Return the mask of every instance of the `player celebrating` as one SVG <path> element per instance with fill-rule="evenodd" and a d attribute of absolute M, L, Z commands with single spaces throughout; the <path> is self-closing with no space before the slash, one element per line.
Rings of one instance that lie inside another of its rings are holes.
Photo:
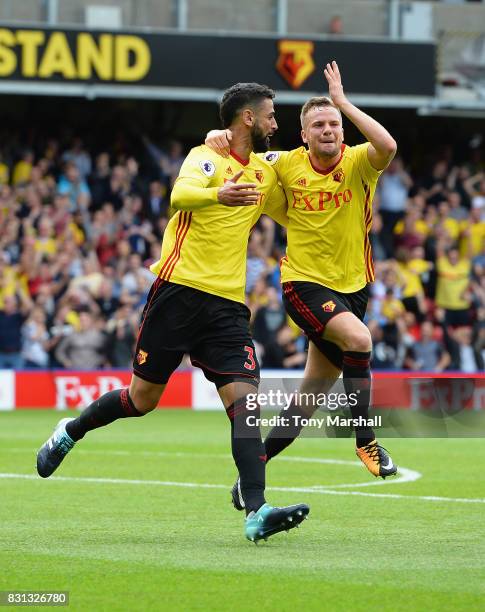
<path fill-rule="evenodd" d="M 352 417 L 366 423 L 369 415 L 371 338 L 369 331 L 363 322 L 368 299 L 367 285 L 375 279 L 369 237 L 372 221 L 372 201 L 379 175 L 394 157 L 397 147 L 396 142 L 383 126 L 353 105 L 345 96 L 337 63 L 333 62 L 324 69 L 331 98 L 317 97 L 308 99 L 301 111 L 302 140 L 309 146 L 286 152 L 269 152 L 263 156 L 275 169 L 286 193 L 289 217 L 287 255 L 282 259 L 281 268 L 285 308 L 309 337 L 309 351 L 301 392 L 322 391 L 322 378 L 327 391 L 342 372 L 347 394 L 358 391 L 358 404 L 351 408 Z M 377 442 L 373 429 L 365 424 L 356 428 L 356 453 L 371 473 L 384 478 L 397 472 L 396 467 L 387 453 Z M 301 428 L 274 427 L 264 442 L 268 459 L 275 456 L 293 441 Z M 342 113 L 357 127 L 367 140 L 365 144 L 349 147 L 343 143 Z M 216 131 L 205 141 L 219 152 L 225 153 L 228 133 Z M 284 416 L 302 415 L 302 409 L 293 404 Z M 241 506 L 236 484 L 232 495 L 236 506 Z"/>
<path fill-rule="evenodd" d="M 271 213 L 281 224 L 287 221 L 281 202 L 285 200 L 274 171 L 268 163 L 255 155 L 253 151 L 267 151 L 270 138 L 277 129 L 273 104 L 274 92 L 265 86 L 253 83 L 235 85 L 225 92 L 220 107 L 221 123 L 232 130 L 233 140 L 230 161 L 225 161 L 205 146 L 193 148 L 183 164 L 171 195 L 171 205 L 176 211 L 165 231 L 160 260 L 151 267 L 157 276 L 145 304 L 135 352 L 130 388 L 107 393 L 87 407 L 77 419 L 63 419 L 38 453 L 37 470 L 42 477 L 49 477 L 72 448 L 88 431 L 108 424 L 119 418 L 143 416 L 156 407 L 170 377 L 186 353 L 216 386 L 230 420 L 232 452 L 240 477 L 240 488 L 246 511 L 245 534 L 252 542 L 298 525 L 310 511 L 305 504 L 273 509 L 264 499 L 266 455 L 259 431 L 247 425 L 247 415 L 246 395 L 254 392 L 259 380 L 259 368 L 249 330 L 249 311 L 244 303 L 246 251 L 250 230 L 263 212 Z"/>

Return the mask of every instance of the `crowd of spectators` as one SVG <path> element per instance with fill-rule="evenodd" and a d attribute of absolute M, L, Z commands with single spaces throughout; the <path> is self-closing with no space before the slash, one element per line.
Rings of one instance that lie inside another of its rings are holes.
<path fill-rule="evenodd" d="M 184 147 L 177 141 L 160 148 L 145 138 L 142 145 L 150 164 L 140 171 L 140 159 L 127 152 L 88 151 L 79 137 L 65 146 L 53 138 L 39 151 L 3 152 L 0 156 L 0 368 L 129 368 L 142 309 L 154 276 L 147 267 L 159 257 L 161 240 L 170 215 L 169 196 L 184 157 Z M 472 373 L 483 369 L 485 352 L 485 168 L 478 149 L 458 163 L 446 156 L 437 157 L 427 174 L 409 173 L 404 160 L 396 158 L 380 179 L 374 203 L 374 219 L 371 237 L 375 262 L 376 280 L 371 289 L 366 321 L 374 341 L 373 362 L 374 369 L 425 371 L 458 370 Z M 288 318 L 282 306 L 278 264 L 285 248 L 285 230 L 264 216 L 252 232 L 248 246 L 247 304 L 251 311 L 254 338 L 263 368 L 303 368 L 305 361 L 306 339 Z"/>

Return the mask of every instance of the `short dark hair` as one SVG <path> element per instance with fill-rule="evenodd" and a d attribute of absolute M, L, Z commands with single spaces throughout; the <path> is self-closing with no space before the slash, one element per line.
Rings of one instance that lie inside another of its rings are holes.
<path fill-rule="evenodd" d="M 274 99 L 276 93 L 267 86 L 256 83 L 237 83 L 226 90 L 223 95 L 220 105 L 220 117 L 223 128 L 229 127 L 232 123 L 238 112 L 245 107 L 258 105 L 264 99 Z"/>
<path fill-rule="evenodd" d="M 302 128 L 303 128 L 304 120 L 309 111 L 314 108 L 325 107 L 331 107 L 336 109 L 339 114 L 341 119 L 341 113 L 339 109 L 333 102 L 329 97 L 324 96 L 322 97 L 313 97 L 306 101 L 303 106 L 301 111 L 300 118 Z"/>

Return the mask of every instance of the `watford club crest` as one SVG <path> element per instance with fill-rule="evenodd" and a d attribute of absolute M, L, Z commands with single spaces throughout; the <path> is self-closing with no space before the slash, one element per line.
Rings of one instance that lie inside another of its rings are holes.
<path fill-rule="evenodd" d="M 332 313 L 336 307 L 336 305 L 334 301 L 332 300 L 330 300 L 321 305 L 323 309 L 326 312 Z"/>
<path fill-rule="evenodd" d="M 259 170 L 256 170 L 255 173 L 256 179 L 261 183 L 263 182 L 264 178 L 263 172 Z"/>
<path fill-rule="evenodd" d="M 231 167 L 229 165 L 226 169 L 226 174 L 233 175 L 233 172 Z"/>
<path fill-rule="evenodd" d="M 337 169 L 332 175 L 333 180 L 340 183 L 344 180 L 345 176 L 343 170 L 341 169 Z"/>
<path fill-rule="evenodd" d="M 314 44 L 310 41 L 301 41 L 283 40 L 278 42 L 278 47 L 279 55 L 276 65 L 277 70 L 293 89 L 299 89 L 304 82 L 315 70 L 315 65 L 313 59 Z"/>
<path fill-rule="evenodd" d="M 145 363 L 147 361 L 148 353 L 140 349 L 138 352 L 136 357 L 137 361 L 138 364 L 141 365 Z"/>

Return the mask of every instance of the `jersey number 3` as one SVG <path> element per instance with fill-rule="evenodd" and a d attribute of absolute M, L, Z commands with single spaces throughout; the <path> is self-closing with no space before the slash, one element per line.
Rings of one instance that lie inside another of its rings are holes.
<path fill-rule="evenodd" d="M 255 359 L 254 356 L 254 351 L 253 347 L 247 346 L 245 346 L 244 349 L 248 354 L 247 360 L 244 364 L 244 368 L 251 371 L 255 369 L 256 365 Z"/>

